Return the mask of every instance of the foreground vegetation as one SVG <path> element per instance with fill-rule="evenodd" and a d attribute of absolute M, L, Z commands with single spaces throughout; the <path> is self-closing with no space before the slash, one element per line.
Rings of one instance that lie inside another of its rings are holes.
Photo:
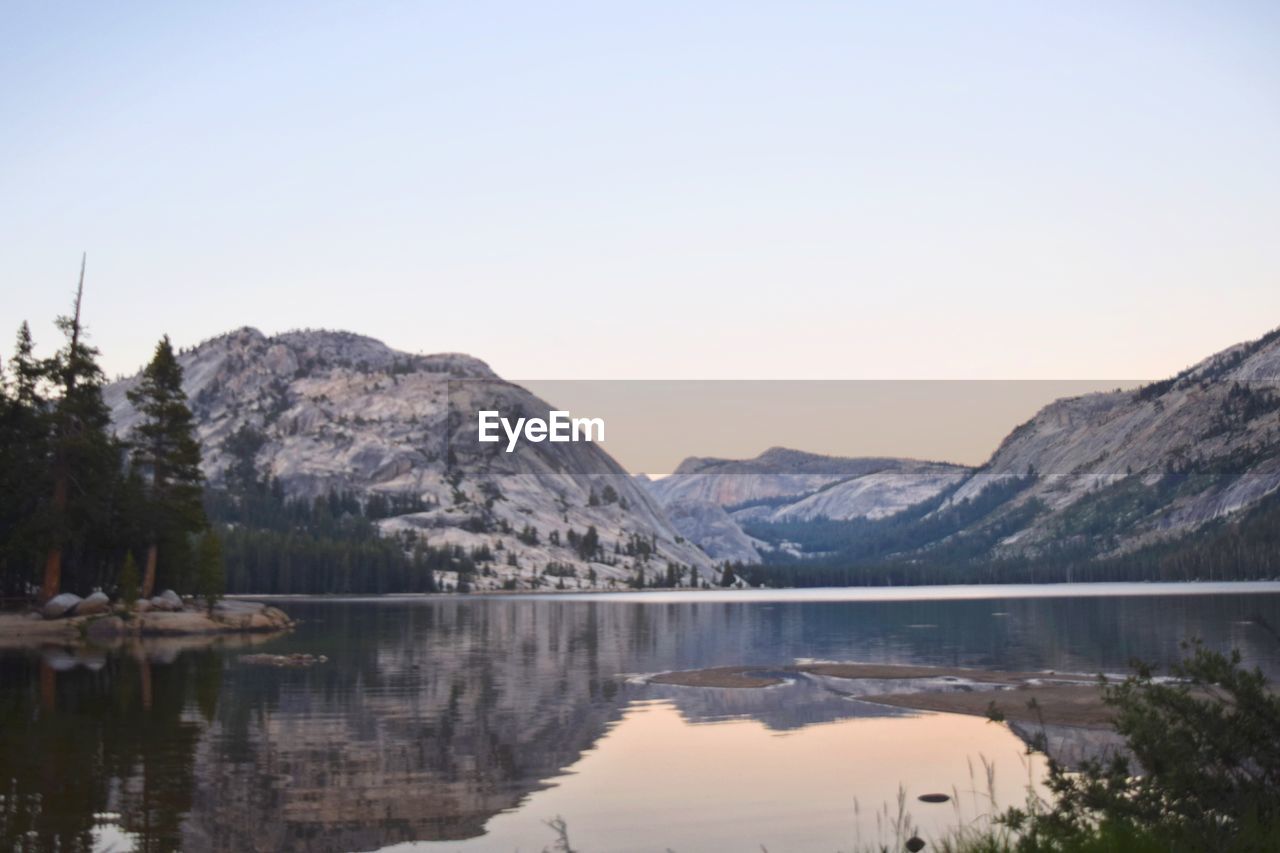
<path fill-rule="evenodd" d="M 1116 710 L 1115 730 L 1125 738 L 1126 750 L 1068 769 L 1049 756 L 1048 802 L 1030 795 L 1027 804 L 998 814 L 989 828 L 959 833 L 934 848 L 963 853 L 1118 853 L 1122 851 L 1225 851 L 1248 853 L 1276 850 L 1280 840 L 1280 699 L 1259 670 L 1243 668 L 1238 651 L 1226 656 L 1193 643 L 1185 660 L 1171 668 L 1170 679 L 1159 678 L 1149 666 L 1135 665 L 1135 673 L 1122 682 L 1104 686 L 1104 700 Z M 1043 740 L 1032 747 L 1044 752 Z"/>

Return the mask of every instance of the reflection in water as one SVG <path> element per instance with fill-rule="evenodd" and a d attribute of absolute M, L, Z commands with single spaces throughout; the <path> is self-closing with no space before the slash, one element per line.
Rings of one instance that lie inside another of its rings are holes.
<path fill-rule="evenodd" d="M 185 654 L 172 664 L 154 665 L 144 654 L 123 654 L 106 659 L 97 670 L 79 666 L 60 673 L 46 657 L 32 656 L 4 659 L 4 689 L 0 696 L 0 754 L 3 758 L 3 809 L 0 824 L 0 845 L 7 849 L 89 849 L 101 832 L 99 814 L 120 814 L 120 828 L 137 836 L 140 850 L 179 850 L 184 820 L 191 810 L 197 743 L 217 709 L 225 659 L 211 651 Z"/>
<path fill-rule="evenodd" d="M 131 646 L 73 654 L 59 649 L 0 653 L 0 847 L 79 850 L 106 846 L 117 831 L 144 850 L 368 850 L 413 841 L 444 842 L 447 849 L 541 849 L 551 838 L 541 821 L 561 813 L 569 819 L 576 845 L 588 850 L 714 847 L 714 827 L 727 825 L 753 834 L 734 837 L 783 849 L 849 849 L 855 839 L 854 796 L 863 804 L 862 836 L 874 841 L 874 810 L 904 783 L 914 790 L 969 785 L 967 762 L 981 754 L 1002 760 L 999 778 L 1016 802 L 1026 779 L 1014 735 L 981 719 L 908 714 L 851 700 L 813 681 L 747 692 L 638 684 L 635 674 L 730 664 L 788 664 L 805 659 L 1086 671 L 1122 670 L 1130 656 L 1168 662 L 1185 635 L 1200 635 L 1213 647 L 1237 646 L 1274 676 L 1280 668 L 1280 648 L 1253 616 L 1280 624 L 1280 595 L 912 601 L 700 601 L 695 593 L 686 600 L 540 600 L 499 598 L 289 602 L 289 612 L 305 621 L 296 633 L 262 642 L 257 652 L 327 654 L 329 663 L 302 670 L 243 665 L 237 645 Z M 669 838 L 655 839 L 652 809 L 660 808 Z M 911 808 L 924 825 L 928 806 Z"/>
<path fill-rule="evenodd" d="M 907 786 L 909 822 L 926 836 L 940 837 L 948 828 L 991 812 L 991 798 L 982 759 L 992 763 L 995 800 L 1006 805 L 1023 804 L 1029 780 L 1043 776 L 1041 759 L 1026 756 L 1022 742 L 1006 730 L 978 718 L 943 715 L 872 717 L 801 727 L 782 736 L 750 718 L 693 726 L 668 702 L 639 702 L 629 707 L 620 722 L 551 789 L 534 794 L 523 809 L 494 818 L 485 836 L 466 843 L 411 844 L 412 849 L 461 851 L 541 849 L 551 836 L 543 821 L 560 815 L 566 820 L 574 848 L 589 851 L 742 850 L 826 851 L 855 848 L 890 839 L 900 781 Z M 941 806 L 919 803 L 917 795 L 945 790 L 955 801 Z M 891 804 L 878 832 L 873 812 Z"/>

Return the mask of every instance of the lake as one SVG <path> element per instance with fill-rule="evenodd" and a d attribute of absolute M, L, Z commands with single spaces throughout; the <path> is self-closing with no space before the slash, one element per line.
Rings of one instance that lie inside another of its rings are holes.
<path fill-rule="evenodd" d="M 302 623 L 286 636 L 151 640 L 120 649 L 31 649 L 0 651 L 0 848 L 13 849 L 541 851 L 558 840 L 549 822 L 562 817 L 575 851 L 852 850 L 895 837 L 900 787 L 911 826 L 928 837 L 999 806 L 1020 804 L 1044 768 L 1009 729 L 977 717 L 913 712 L 875 705 L 809 681 L 751 690 L 646 684 L 644 674 L 735 664 L 781 666 L 803 661 L 890 663 L 1088 673 L 1124 671 L 1131 658 L 1168 664 L 1188 636 L 1220 649 L 1235 647 L 1274 679 L 1280 675 L 1280 583 L 975 587 L 358 599 L 285 599 L 276 602 Z M 242 654 L 324 654 L 328 661 L 304 668 L 252 666 Z M 946 805 L 921 803 L 916 795 L 936 791 L 954 796 Z"/>

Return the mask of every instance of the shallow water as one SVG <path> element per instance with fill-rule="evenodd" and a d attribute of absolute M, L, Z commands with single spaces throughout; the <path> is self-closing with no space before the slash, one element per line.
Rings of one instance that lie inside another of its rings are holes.
<path fill-rule="evenodd" d="M 859 844 L 892 839 L 899 783 L 907 787 L 912 822 L 927 836 L 955 823 L 956 809 L 914 801 L 917 793 L 957 791 L 965 819 L 989 807 L 982 758 L 994 763 L 1000 804 L 1016 804 L 1039 768 L 1010 731 L 978 718 L 908 713 L 860 702 L 809 681 L 756 691 L 647 686 L 639 674 L 739 663 L 778 664 L 820 660 L 1120 673 L 1132 657 L 1160 663 L 1176 659 L 1182 638 L 1198 635 L 1214 648 L 1236 648 L 1275 678 L 1280 670 L 1280 585 L 1137 585 L 1077 588 L 961 588 L 612 595 L 454 597 L 347 600 L 290 599 L 279 603 L 304 622 L 290 636 L 219 641 L 150 641 L 137 648 L 72 652 L 50 648 L 0 654 L 0 847 L 222 850 L 369 850 L 412 843 L 443 850 L 542 850 L 556 839 L 545 821 L 565 817 L 574 847 L 584 851 L 745 849 L 850 851 Z M 238 660 L 247 652 L 325 654 L 330 661 L 307 669 L 262 668 Z"/>

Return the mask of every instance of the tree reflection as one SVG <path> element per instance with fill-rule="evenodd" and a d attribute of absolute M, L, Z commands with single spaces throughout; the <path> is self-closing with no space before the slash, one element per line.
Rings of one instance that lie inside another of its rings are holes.
<path fill-rule="evenodd" d="M 0 693 L 0 783 L 0 848 L 80 851 L 93 849 L 104 814 L 118 813 L 120 827 L 135 836 L 137 850 L 164 851 L 181 849 L 181 823 L 191 808 L 196 745 L 216 706 L 221 682 L 222 657 L 212 651 L 190 652 L 169 663 L 157 664 L 141 653 L 80 661 L 53 648 L 41 654 L 0 657 L 0 673 L 7 688 Z"/>

